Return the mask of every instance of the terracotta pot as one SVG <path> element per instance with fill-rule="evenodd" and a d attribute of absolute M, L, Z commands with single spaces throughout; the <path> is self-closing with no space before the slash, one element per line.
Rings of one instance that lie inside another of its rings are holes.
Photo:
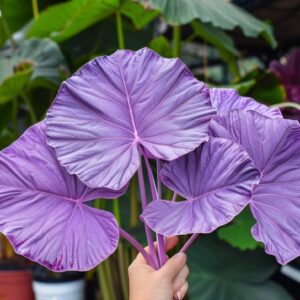
<path fill-rule="evenodd" d="M 32 287 L 32 280 L 31 276 L 29 272 L 25 270 L 14 270 L 10 271 L 0 271 L 0 300 L 34 300 L 34 297 Z"/>

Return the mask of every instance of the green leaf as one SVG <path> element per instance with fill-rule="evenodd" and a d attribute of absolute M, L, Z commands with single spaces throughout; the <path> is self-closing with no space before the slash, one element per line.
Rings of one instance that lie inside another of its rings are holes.
<path fill-rule="evenodd" d="M 25 89 L 28 84 L 33 70 L 31 66 L 29 67 L 23 71 L 18 72 L 4 79 L 0 84 L 0 104 L 2 104 L 18 96 Z"/>
<path fill-rule="evenodd" d="M 248 251 L 240 251 L 217 239 L 213 234 L 199 239 L 191 249 L 188 254 L 188 263 L 191 270 L 189 280 L 189 292 L 190 300 L 255 300 L 292 300 L 292 297 L 280 286 L 269 279 L 277 269 L 277 264 L 271 256 L 267 256 L 262 250 Z"/>
<path fill-rule="evenodd" d="M 235 48 L 234 43 L 230 36 L 225 33 L 221 30 L 207 23 L 202 23 L 198 21 L 193 21 L 192 26 L 196 35 L 197 36 L 203 39 L 203 40 L 216 47 L 219 52 L 219 54 L 224 61 L 227 62 L 230 71 L 234 76 L 238 77 L 240 76 L 239 67 L 237 61 L 237 57 L 239 54 L 238 50 Z"/>
<path fill-rule="evenodd" d="M 0 131 L 0 150 L 1 150 L 6 147 L 14 141 L 15 137 L 15 136 L 11 131 L 6 128 Z"/>
<path fill-rule="evenodd" d="M 120 11 L 122 14 L 131 19 L 134 25 L 137 29 L 141 29 L 153 20 L 159 15 L 159 11 L 147 9 L 140 4 L 140 3 L 132 1 L 133 0 L 126 0 L 122 5 Z"/>
<path fill-rule="evenodd" d="M 268 72 L 264 72 L 263 70 L 258 76 L 256 80 L 257 82 L 255 86 L 250 90 L 248 94 L 252 97 L 258 101 L 271 105 L 279 103 L 285 101 L 286 95 L 284 87 L 279 80 L 275 74 Z"/>
<path fill-rule="evenodd" d="M 255 86 L 256 82 L 256 80 L 255 79 L 251 79 L 246 81 L 245 81 L 229 85 L 225 86 L 228 88 L 232 88 L 237 89 L 240 95 L 245 95 L 247 94 L 249 90 Z"/>
<path fill-rule="evenodd" d="M 32 17 L 32 12 L 31 5 L 27 1 L 13 0 L 1 0 L 0 3 L 1 16 L 0 19 L 0 46 L 2 46 L 8 37 L 7 32 L 4 27 L 5 25 L 3 22 L 5 16 L 6 25 L 11 34 L 15 32 L 25 25 Z"/>
<path fill-rule="evenodd" d="M 249 249 L 253 250 L 257 248 L 260 244 L 252 237 L 251 232 L 251 227 L 257 222 L 253 218 L 248 207 L 243 212 L 236 217 L 229 225 L 223 227 L 218 230 L 218 236 L 223 240 L 229 243 L 231 246 L 239 248 L 241 250 L 249 250 Z"/>
<path fill-rule="evenodd" d="M 27 35 L 29 37 L 48 37 L 58 42 L 61 42 L 68 39 L 73 36 L 116 11 L 119 5 L 119 0 L 72 0 L 67 2 L 54 5 L 50 7 L 40 14 L 39 19 L 34 22 L 28 30 Z"/>
<path fill-rule="evenodd" d="M 160 10 L 166 18 L 169 23 L 176 24 L 187 24 L 193 20 L 198 19 L 205 23 L 210 23 L 216 27 L 227 30 L 231 30 L 239 26 L 247 38 L 248 37 L 259 37 L 261 34 L 274 49 L 278 45 L 273 35 L 272 27 L 266 23 L 259 20 L 244 10 L 228 1 L 222 0 L 149 0 L 150 4 L 155 8 Z M 145 2 L 145 0 L 141 0 L 140 1 Z"/>
<path fill-rule="evenodd" d="M 32 67 L 32 74 L 30 78 L 30 85 L 36 85 L 40 82 L 48 82 L 51 84 L 56 86 L 60 84 L 62 80 L 62 73 L 68 71 L 67 65 L 58 45 L 54 42 L 48 39 L 31 39 L 22 41 L 18 46 L 17 49 L 11 49 L 10 52 L 3 50 L 0 54 L 0 82 L 10 82 L 10 78 L 16 76 L 16 70 L 22 69 L 23 65 L 30 64 Z M 21 84 L 21 75 L 18 75 L 20 84 Z"/>
<path fill-rule="evenodd" d="M 202 23 L 198 21 L 192 21 L 192 26 L 196 35 L 217 48 L 223 49 L 227 51 L 229 53 L 234 56 L 238 56 L 239 54 L 238 50 L 235 47 L 232 38 L 221 30 L 207 23 Z"/>
<path fill-rule="evenodd" d="M 150 48 L 159 54 L 164 57 L 172 57 L 172 48 L 167 38 L 163 36 L 158 36 L 150 42 L 149 47 Z"/>

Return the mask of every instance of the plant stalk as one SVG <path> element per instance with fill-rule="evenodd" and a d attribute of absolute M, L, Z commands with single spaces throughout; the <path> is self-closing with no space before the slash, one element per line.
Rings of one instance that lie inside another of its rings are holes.
<path fill-rule="evenodd" d="M 175 202 L 177 198 L 177 194 L 178 195 L 175 191 L 172 198 L 173 203 L 174 202 Z"/>
<path fill-rule="evenodd" d="M 13 38 L 11 32 L 6 18 L 5 13 L 3 2 L 3 0 L 0 0 L 0 12 L 1 12 L 0 16 L 0 20 L 2 24 L 4 32 L 7 38 L 10 40 L 13 47 L 14 48 L 16 47 L 16 43 Z"/>
<path fill-rule="evenodd" d="M 145 155 L 144 157 L 148 174 L 148 177 L 150 185 L 151 195 L 152 197 L 152 201 L 157 201 L 159 200 L 158 193 L 157 189 L 156 189 L 154 177 L 152 171 L 149 160 L 148 159 Z M 158 250 L 159 260 L 160 266 L 163 266 L 165 264 L 166 260 L 166 252 L 165 243 L 163 235 L 158 234 L 156 235 L 158 244 Z"/>
<path fill-rule="evenodd" d="M 18 101 L 16 97 L 15 96 L 12 100 L 12 118 L 13 128 L 13 132 L 16 139 L 18 136 L 18 118 L 17 120 L 18 114 Z"/>
<path fill-rule="evenodd" d="M 112 272 L 111 263 L 110 265 L 111 260 L 109 259 L 108 259 L 103 262 L 102 262 L 104 269 L 105 275 L 107 279 L 108 288 L 111 298 L 109 299 L 117 299 L 116 294 L 116 290 L 114 288 L 114 284 L 113 286 L 114 281 Z"/>
<path fill-rule="evenodd" d="M 113 200 L 113 212 L 116 219 L 120 227 L 122 226 L 121 221 L 120 209 L 119 204 L 119 199 L 117 198 Z"/>
<path fill-rule="evenodd" d="M 119 276 L 120 278 L 122 291 L 123 297 L 124 300 L 128 300 L 129 291 L 128 290 L 128 284 L 129 286 L 127 275 L 127 270 L 128 266 L 127 266 L 125 261 L 126 249 L 123 244 L 124 243 L 120 242 L 118 248 L 118 263 L 120 275 Z"/>
<path fill-rule="evenodd" d="M 116 21 L 117 29 L 118 45 L 119 49 L 124 49 L 125 47 L 125 42 L 123 29 L 122 16 L 119 10 L 116 13 Z"/>
<path fill-rule="evenodd" d="M 30 100 L 25 93 L 22 93 L 21 95 L 25 103 L 30 116 L 31 122 L 33 124 L 35 124 L 37 121 L 37 117 L 31 104 Z"/>
<path fill-rule="evenodd" d="M 280 103 L 273 105 L 269 106 L 272 108 L 274 107 L 283 108 L 293 108 L 299 110 L 300 110 L 300 105 L 296 103 L 292 102 L 282 102 L 284 103 Z"/>
<path fill-rule="evenodd" d="M 197 233 L 194 233 L 187 241 L 184 245 L 180 250 L 179 252 L 181 252 L 185 253 L 193 243 L 199 236 L 201 234 Z"/>
<path fill-rule="evenodd" d="M 179 57 L 181 52 L 181 29 L 180 25 L 174 25 L 173 28 L 173 57 Z"/>
<path fill-rule="evenodd" d="M 132 178 L 130 188 L 130 225 L 131 227 L 135 227 L 138 226 L 138 208 L 137 189 L 137 179 L 135 174 Z"/>
<path fill-rule="evenodd" d="M 147 204 L 146 192 L 145 187 L 145 183 L 144 179 L 142 163 L 142 159 L 140 157 L 140 165 L 138 169 L 138 177 L 140 193 L 141 198 L 142 208 L 144 210 Z M 144 223 L 145 230 L 148 244 L 150 253 L 150 256 L 152 257 L 156 270 L 158 267 L 158 262 L 155 249 L 154 244 L 152 233 L 150 229 L 147 225 L 148 224 Z"/>
<path fill-rule="evenodd" d="M 38 4 L 38 0 L 32 0 L 32 8 L 33 12 L 34 20 L 38 20 L 39 18 L 39 11 Z"/>
<path fill-rule="evenodd" d="M 147 253 L 140 243 L 132 236 L 122 228 L 119 228 L 120 236 L 129 242 L 137 251 L 141 253 L 149 265 L 150 265 L 154 268 L 157 268 L 157 266 L 155 266 L 153 259 L 153 257 Z"/>
<path fill-rule="evenodd" d="M 112 300 L 109 288 L 108 280 L 109 280 L 106 275 L 105 268 L 103 264 L 104 262 L 101 263 L 101 264 L 97 266 L 97 270 L 99 283 L 100 291 L 102 296 L 101 299 L 106 300 Z"/>

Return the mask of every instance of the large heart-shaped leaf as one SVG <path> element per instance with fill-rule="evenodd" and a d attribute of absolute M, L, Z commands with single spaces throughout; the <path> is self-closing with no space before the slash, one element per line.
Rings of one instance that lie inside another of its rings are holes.
<path fill-rule="evenodd" d="M 210 88 L 210 98 L 213 106 L 217 109 L 218 113 L 220 113 L 236 109 L 248 111 L 248 110 L 252 110 L 258 112 L 271 118 L 282 118 L 281 112 L 278 107 L 271 108 L 256 101 L 253 98 L 240 96 L 235 89 L 223 88 Z"/>
<path fill-rule="evenodd" d="M 66 2 L 53 5 L 40 14 L 39 19 L 34 22 L 28 30 L 27 35 L 29 37 L 48 37 L 56 41 L 61 42 L 75 35 L 90 26 L 111 14 L 116 10 L 119 5 L 119 0 L 72 0 Z"/>
<path fill-rule="evenodd" d="M 188 252 L 188 261 L 191 272 L 189 278 L 189 299 L 194 300 L 263 300 L 292 300 L 292 298 L 281 286 L 270 280 L 270 278 L 276 270 L 277 266 L 275 262 L 272 258 L 265 255 L 262 250 L 250 251 L 240 251 L 231 247 L 225 243 L 218 240 L 213 236 L 200 238 Z"/>
<path fill-rule="evenodd" d="M 281 119 L 272 119 L 253 111 L 230 111 L 232 112 L 215 117 L 211 122 L 210 128 L 213 135 L 230 139 L 244 147 L 247 151 L 261 173 L 261 178 L 259 184 L 254 188 L 253 195 L 250 205 L 252 213 L 257 222 L 252 229 L 252 234 L 256 240 L 264 242 L 267 253 L 275 255 L 279 263 L 284 264 L 300 255 L 300 139 L 300 126 L 298 122 Z"/>
<path fill-rule="evenodd" d="M 12 50 L 8 56 L 7 51 L 0 52 L 0 84 L 9 77 L 20 76 L 19 74 L 24 68 L 24 66 L 30 65 L 32 69 L 32 74 L 30 78 L 31 85 L 39 79 L 43 79 L 52 84 L 58 85 L 62 80 L 62 73 L 67 71 L 67 66 L 63 55 L 56 43 L 48 39 L 31 39 L 29 40 L 25 40 L 19 44 L 16 50 Z"/>
<path fill-rule="evenodd" d="M 211 232 L 220 226 L 230 222 L 248 203 L 252 194 L 252 187 L 254 183 L 258 181 L 259 174 L 246 152 L 239 146 L 225 139 L 211 138 L 209 141 L 204 143 L 194 151 L 174 161 L 165 164 L 160 174 L 162 182 L 168 187 L 186 199 L 187 201 L 176 202 L 172 201 L 154 201 L 148 205 L 141 216 L 150 228 L 159 233 L 167 236 L 192 233 L 207 233 Z"/>
<path fill-rule="evenodd" d="M 112 198 L 117 197 L 125 191 L 113 191 L 106 189 L 91 189 L 86 186 L 75 177 L 68 174 L 58 163 L 53 149 L 49 148 L 46 142 L 45 123 L 38 123 L 29 129 L 15 142 L 0 153 L 0 231 L 5 234 L 12 244 L 16 252 L 49 268 L 54 271 L 78 270 L 83 271 L 94 267 L 113 253 L 118 245 L 119 231 L 117 223 L 112 213 L 92 208 L 84 203 L 97 197 Z"/>
<path fill-rule="evenodd" d="M 118 51 L 111 55 L 97 58 L 87 64 L 66 81 L 62 85 L 50 110 L 47 115 L 47 132 L 49 145 L 55 148 L 59 160 L 69 173 L 77 175 L 83 182 L 92 187 L 104 187 L 118 189 L 128 182 L 139 166 L 139 146 L 150 156 L 165 160 L 172 160 L 193 150 L 204 140 L 208 140 L 207 129 L 207 123 L 215 112 L 210 103 L 208 89 L 205 84 L 196 80 L 184 64 L 179 59 L 164 59 L 148 48 L 144 48 L 136 52 L 127 50 Z"/>
<path fill-rule="evenodd" d="M 244 10 L 233 4 L 228 1 L 222 0 L 149 0 L 150 4 L 155 8 L 161 11 L 169 22 L 177 24 L 186 24 L 195 19 L 199 19 L 203 22 L 211 23 L 214 26 L 222 29 L 231 30 L 239 26 L 247 37 L 257 37 L 261 35 L 275 48 L 277 44 L 273 35 L 272 28 L 267 24 L 259 20 L 248 13 Z M 141 0 L 140 1 L 145 2 L 145 0 Z"/>

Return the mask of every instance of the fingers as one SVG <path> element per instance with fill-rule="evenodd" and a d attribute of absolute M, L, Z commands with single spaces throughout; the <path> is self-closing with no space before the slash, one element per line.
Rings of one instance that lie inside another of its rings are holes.
<path fill-rule="evenodd" d="M 175 247 L 177 244 L 179 240 L 177 236 L 170 236 L 172 237 L 167 237 L 166 248 L 167 252 L 168 251 Z"/>
<path fill-rule="evenodd" d="M 178 300 L 182 300 L 185 296 L 188 290 L 188 282 L 185 282 L 177 292 L 175 292 L 174 297 L 174 299 Z"/>
<path fill-rule="evenodd" d="M 173 288 L 174 292 L 179 291 L 183 285 L 184 285 L 187 280 L 187 278 L 189 274 L 189 269 L 186 264 L 180 271 L 176 277 L 173 283 Z"/>
<path fill-rule="evenodd" d="M 172 281 L 176 278 L 178 274 L 184 266 L 186 262 L 186 254 L 182 253 L 179 252 L 167 261 L 165 265 L 161 267 L 161 268 L 158 272 L 165 278 Z"/>
<path fill-rule="evenodd" d="M 168 251 L 173 248 L 175 247 L 179 240 L 178 237 L 174 236 L 170 237 L 167 237 L 166 246 L 166 250 Z M 146 263 L 146 262 L 142 254 L 140 253 L 139 253 L 136 258 L 136 261 L 139 263 Z M 145 246 L 145 250 L 149 255 L 150 250 L 148 245 L 146 248 Z M 157 242 L 154 243 L 155 249 L 157 249 Z"/>

